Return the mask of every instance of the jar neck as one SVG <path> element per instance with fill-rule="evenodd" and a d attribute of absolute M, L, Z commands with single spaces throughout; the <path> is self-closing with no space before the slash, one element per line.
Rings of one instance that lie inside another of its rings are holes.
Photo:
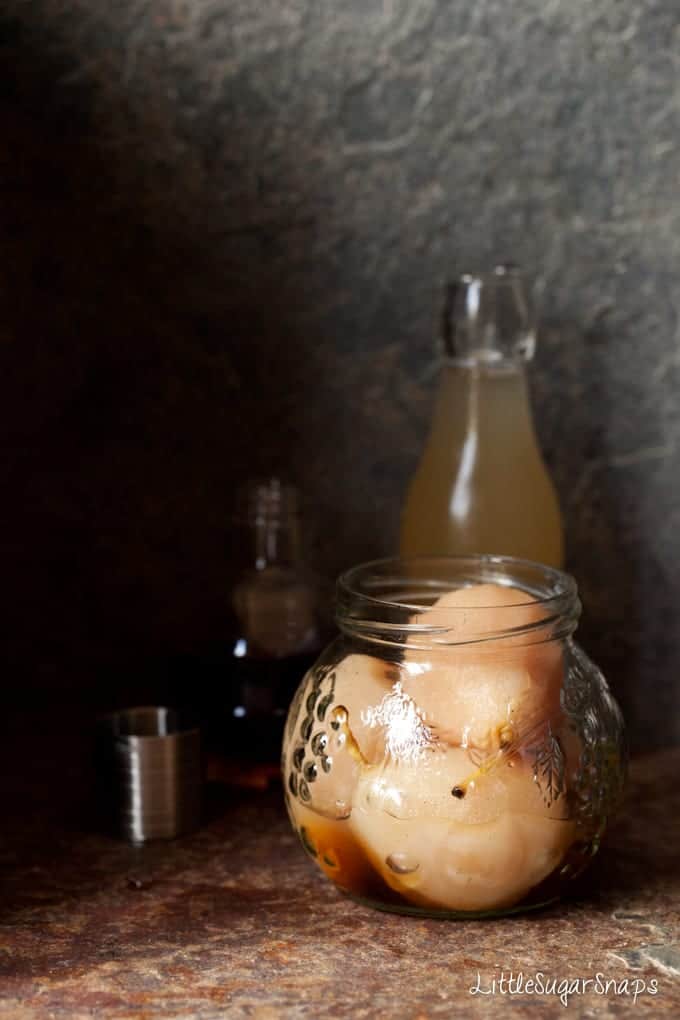
<path fill-rule="evenodd" d="M 568 638 L 576 629 L 580 608 L 576 584 L 572 577 L 564 572 L 529 561 L 510 557 L 480 555 L 455 557 L 422 557 L 376 561 L 359 566 L 343 574 L 338 581 L 336 618 L 339 628 L 347 635 L 381 646 L 391 646 L 395 649 L 440 649 L 473 646 L 480 652 L 497 649 L 505 644 L 527 645 Z M 520 604 L 510 598 L 507 605 L 489 607 L 441 608 L 435 604 L 440 596 L 453 590 L 479 584 L 496 584 L 521 589 L 527 593 L 527 601 Z"/>

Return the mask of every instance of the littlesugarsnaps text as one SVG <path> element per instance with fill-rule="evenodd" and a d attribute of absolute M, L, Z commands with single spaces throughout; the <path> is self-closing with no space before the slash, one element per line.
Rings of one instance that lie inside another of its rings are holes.
<path fill-rule="evenodd" d="M 570 998 L 590 994 L 606 996 L 631 998 L 634 1005 L 642 995 L 656 996 L 658 992 L 658 981 L 654 979 L 612 977 L 599 972 L 589 978 L 579 977 L 564 978 L 550 975 L 540 971 L 527 976 L 523 972 L 501 971 L 500 975 L 486 980 L 478 970 L 475 980 L 469 988 L 470 995 L 497 996 L 556 996 L 564 1007 L 568 1007 Z"/>

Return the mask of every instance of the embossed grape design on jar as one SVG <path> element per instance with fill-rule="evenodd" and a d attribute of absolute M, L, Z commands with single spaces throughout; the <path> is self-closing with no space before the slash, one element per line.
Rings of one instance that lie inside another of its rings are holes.
<path fill-rule="evenodd" d="M 601 672 L 573 640 L 580 609 L 576 585 L 568 574 L 536 563 L 507 557 L 470 556 L 382 560 L 356 567 L 340 577 L 337 588 L 337 621 L 341 633 L 304 677 L 289 710 L 281 757 L 288 815 L 308 854 L 339 889 L 375 908 L 449 918 L 502 914 L 541 906 L 554 900 L 586 867 L 621 796 L 626 773 L 622 716 Z"/>

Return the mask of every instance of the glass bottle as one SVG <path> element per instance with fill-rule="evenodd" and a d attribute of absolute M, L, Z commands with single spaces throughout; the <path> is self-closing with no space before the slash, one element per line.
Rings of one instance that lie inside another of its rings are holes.
<path fill-rule="evenodd" d="M 501 266 L 484 276 L 465 275 L 448 288 L 443 319 L 444 359 L 429 438 L 410 486 L 402 514 L 400 548 L 402 555 L 485 553 L 514 555 L 560 567 L 563 559 L 563 529 L 557 497 L 539 448 L 532 419 L 525 365 L 533 357 L 536 342 L 532 312 L 522 276 L 516 269 Z"/>
<path fill-rule="evenodd" d="M 250 481 L 239 490 L 234 531 L 235 559 L 240 567 L 230 594 L 231 635 L 221 662 L 219 682 L 212 680 L 214 710 L 206 723 L 212 737 L 209 743 L 229 756 L 273 763 L 278 761 L 285 715 L 299 679 L 320 651 L 322 626 L 319 583 L 302 563 L 298 490 L 274 478 L 264 481 Z"/>

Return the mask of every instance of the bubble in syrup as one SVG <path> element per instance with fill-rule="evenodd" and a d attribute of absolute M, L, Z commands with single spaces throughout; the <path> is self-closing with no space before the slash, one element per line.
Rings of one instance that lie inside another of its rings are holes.
<path fill-rule="evenodd" d="M 400 875 L 411 874 L 419 869 L 419 862 L 406 853 L 400 852 L 396 852 L 389 855 L 386 859 L 387 866 L 394 872 Z"/>
<path fill-rule="evenodd" d="M 341 705 L 337 705 L 332 711 L 330 719 L 330 725 L 335 731 L 339 730 L 341 726 L 347 722 L 347 711 L 345 707 Z"/>

